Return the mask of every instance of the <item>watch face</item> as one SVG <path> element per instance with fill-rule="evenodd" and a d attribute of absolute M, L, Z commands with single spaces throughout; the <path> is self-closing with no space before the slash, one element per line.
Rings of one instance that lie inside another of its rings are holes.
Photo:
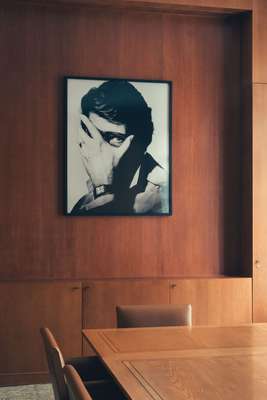
<path fill-rule="evenodd" d="M 96 188 L 96 195 L 98 195 L 103 194 L 105 190 L 104 185 L 102 185 L 97 187 Z"/>

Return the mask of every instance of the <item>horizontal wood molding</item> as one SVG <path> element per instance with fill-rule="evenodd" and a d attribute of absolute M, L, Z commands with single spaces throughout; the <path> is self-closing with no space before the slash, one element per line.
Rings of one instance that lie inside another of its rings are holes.
<path fill-rule="evenodd" d="M 64 6 L 80 6 L 114 8 L 118 7 L 121 8 L 134 9 L 138 8 L 146 11 L 156 9 L 172 11 L 191 10 L 206 10 L 212 12 L 236 12 L 252 10 L 253 4 L 252 5 L 253 0 L 46 0 L 46 4 Z M 9 2 L 20 3 L 39 4 L 43 4 L 42 0 L 9 0 Z"/>
<path fill-rule="evenodd" d="M 0 386 L 12 386 L 17 385 L 38 384 L 42 384 L 51 382 L 48 372 L 37 372 L 33 373 L 28 373 L 6 374 L 1 374 L 0 372 Z"/>

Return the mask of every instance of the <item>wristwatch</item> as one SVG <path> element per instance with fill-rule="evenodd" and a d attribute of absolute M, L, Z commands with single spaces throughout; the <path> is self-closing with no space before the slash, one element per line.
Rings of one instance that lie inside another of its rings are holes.
<path fill-rule="evenodd" d="M 112 194 L 112 186 L 110 185 L 99 185 L 94 188 L 94 197 L 95 199 L 101 196 L 108 194 Z"/>

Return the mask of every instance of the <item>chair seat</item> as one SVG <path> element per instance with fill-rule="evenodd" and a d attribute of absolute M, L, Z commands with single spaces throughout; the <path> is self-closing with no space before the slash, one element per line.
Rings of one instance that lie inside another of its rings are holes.
<path fill-rule="evenodd" d="M 86 357 L 78 357 L 67 359 L 65 363 L 72 365 L 76 370 L 84 382 L 89 381 L 108 381 L 112 379 L 112 378 L 105 366 L 97 356 L 88 356 Z"/>
<path fill-rule="evenodd" d="M 88 382 L 84 382 L 84 384 L 88 392 L 89 393 L 93 400 L 106 400 L 104 399 L 113 400 L 125 400 L 128 398 L 123 393 L 119 386 L 113 381 L 97 381 L 93 382 L 92 381 Z"/>

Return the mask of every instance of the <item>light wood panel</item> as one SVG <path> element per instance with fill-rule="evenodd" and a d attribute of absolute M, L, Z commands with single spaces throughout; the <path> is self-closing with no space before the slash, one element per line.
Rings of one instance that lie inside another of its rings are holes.
<path fill-rule="evenodd" d="M 266 151 L 267 147 L 267 85 L 260 85 L 256 84 L 253 89 L 253 264 L 253 318 L 255 322 L 267 321 L 267 292 L 266 288 L 267 282 L 267 216 L 266 210 L 267 198 L 267 181 L 266 177 L 267 163 Z"/>
<path fill-rule="evenodd" d="M 266 49 L 267 35 L 267 2 L 264 0 L 253 0 L 253 83 L 267 83 L 267 53 Z"/>
<path fill-rule="evenodd" d="M 203 17 L 121 11 L 112 12 L 82 8 L 67 8 L 26 5 L 9 6 L 5 4 L 0 10 L 1 42 L 1 75 L 3 79 L 1 91 L 1 131 L 7 132 L 1 136 L 0 183 L 5 193 L 1 198 L 1 241 L 2 279 L 62 279 L 136 277 L 202 276 L 225 273 L 240 274 L 241 256 L 241 216 L 240 203 L 242 195 L 240 164 L 241 129 L 240 124 L 240 41 L 241 29 L 239 17 L 229 20 L 222 17 Z M 132 77 L 150 79 L 169 79 L 173 81 L 173 216 L 169 218 L 101 218 L 68 218 L 63 216 L 63 75 Z"/>
<path fill-rule="evenodd" d="M 84 335 L 92 345 L 120 384 L 132 400 L 159 400 L 163 398 L 177 400 L 185 400 L 189 398 L 203 399 L 214 399 L 214 392 L 219 400 L 251 399 L 264 400 L 267 394 L 266 377 L 265 377 L 267 354 L 266 340 L 267 336 L 267 324 L 258 325 L 254 325 L 230 327 L 190 327 L 149 328 L 106 330 L 83 330 Z"/>
<path fill-rule="evenodd" d="M 192 279 L 174 280 L 170 281 L 171 289 L 170 300 L 171 304 L 175 304 L 192 303 L 192 309 L 193 324 L 201 325 L 205 324 L 214 325 L 235 325 L 252 322 L 252 282 L 251 278 L 237 278 L 233 279 L 229 278 L 221 279 L 212 278 L 210 279 Z"/>
<path fill-rule="evenodd" d="M 27 383 L 37 381 L 42 381 L 44 373 L 47 371 L 47 367 L 43 345 L 39 331 L 41 326 L 48 326 L 55 335 L 62 349 L 64 356 L 68 357 L 81 355 L 81 283 L 73 281 L 64 283 L 46 282 L 38 282 L 0 283 L 1 296 L 0 309 L 0 318 L 1 322 L 0 329 L 0 352 L 1 356 L 0 375 L 0 384 Z"/>
<path fill-rule="evenodd" d="M 157 353 L 162 357 L 166 358 L 171 356 L 171 354 L 184 356 L 193 355 L 193 351 L 197 350 L 196 356 L 205 354 L 205 351 L 213 350 L 213 355 L 220 349 L 229 353 L 233 350 L 238 354 L 242 353 L 244 349 L 267 350 L 266 342 L 267 328 L 267 324 L 249 324 L 241 326 L 227 326 L 223 327 L 209 326 L 191 326 L 145 328 L 111 329 L 87 329 L 83 330 L 83 335 L 88 342 L 90 342 L 100 357 L 105 360 L 110 358 L 124 360 L 130 357 L 135 359 L 150 358 Z"/>
<path fill-rule="evenodd" d="M 266 389 L 266 379 L 262 377 L 267 373 L 267 352 L 264 354 L 259 354 L 251 356 L 251 354 L 231 355 L 233 354 L 211 357 L 203 356 L 198 358 L 192 357 L 172 357 L 166 360 L 159 359 L 149 360 L 132 360 L 124 362 L 123 365 L 129 369 L 134 376 L 141 387 L 145 388 L 144 393 L 142 397 L 134 391 L 130 398 L 133 400 L 140 400 L 146 398 L 148 390 L 151 400 L 162 400 L 162 395 L 169 400 L 186 400 L 191 397 L 200 400 L 213 400 L 216 392 L 216 399 L 221 400 L 233 400 L 237 399 L 250 400 L 254 398 L 258 400 L 264 400 L 267 394 Z"/>

